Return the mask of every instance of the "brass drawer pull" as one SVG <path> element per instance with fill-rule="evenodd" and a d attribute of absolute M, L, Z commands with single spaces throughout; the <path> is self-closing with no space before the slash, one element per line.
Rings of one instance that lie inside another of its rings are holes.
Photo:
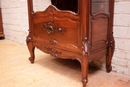
<path fill-rule="evenodd" d="M 56 32 L 62 32 L 66 30 L 62 28 L 59 28 L 55 27 L 54 23 L 52 22 L 54 21 L 50 21 L 50 22 L 46 24 L 46 23 L 43 24 L 42 29 L 43 30 L 45 30 L 45 28 L 48 34 L 52 34 Z"/>

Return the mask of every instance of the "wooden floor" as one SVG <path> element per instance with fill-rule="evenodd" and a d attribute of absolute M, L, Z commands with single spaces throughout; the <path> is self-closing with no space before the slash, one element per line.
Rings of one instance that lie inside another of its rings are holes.
<path fill-rule="evenodd" d="M 53 58 L 49 55 L 45 54 L 37 49 L 35 50 L 36 54 L 36 59 L 34 64 L 32 64 L 28 61 L 29 53 L 27 48 L 26 45 L 21 45 L 17 43 L 7 40 L 0 40 L 0 87 L 82 87 L 81 78 L 81 73 L 80 66 L 79 62 L 72 60 L 66 60 L 57 58 Z M 89 81 L 87 85 L 87 87 L 130 87 L 130 78 L 128 77 L 122 76 L 117 74 L 113 72 L 109 73 L 106 73 L 104 70 L 96 69 L 92 67 L 89 70 Z"/>

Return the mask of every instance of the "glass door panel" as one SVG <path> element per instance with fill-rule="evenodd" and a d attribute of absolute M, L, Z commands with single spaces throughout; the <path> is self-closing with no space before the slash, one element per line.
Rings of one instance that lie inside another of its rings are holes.
<path fill-rule="evenodd" d="M 65 10 L 68 11 L 66 10 L 71 11 L 77 13 L 78 13 L 78 0 L 51 0 L 52 5 L 56 6 L 59 10 Z"/>
<path fill-rule="evenodd" d="M 105 13 L 109 13 L 109 0 L 92 0 L 92 14 L 99 13 L 97 12 Z"/>

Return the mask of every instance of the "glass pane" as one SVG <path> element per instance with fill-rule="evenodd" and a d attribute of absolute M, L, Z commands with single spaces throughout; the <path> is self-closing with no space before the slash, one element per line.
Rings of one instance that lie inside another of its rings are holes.
<path fill-rule="evenodd" d="M 44 11 L 49 5 L 53 5 L 59 9 L 59 10 L 63 10 L 70 11 L 77 13 L 78 11 L 78 0 L 33 0 L 33 4 L 34 12 L 39 11 Z"/>
<path fill-rule="evenodd" d="M 109 0 L 92 0 L 92 14 L 97 13 L 98 12 L 109 13 Z"/>
<path fill-rule="evenodd" d="M 72 11 L 76 13 L 78 12 L 78 0 L 51 0 L 52 4 L 52 5 L 56 6 L 59 10 L 67 10 Z"/>
<path fill-rule="evenodd" d="M 33 8 L 34 12 L 39 11 L 44 11 L 50 4 L 51 6 L 51 0 L 33 0 Z"/>

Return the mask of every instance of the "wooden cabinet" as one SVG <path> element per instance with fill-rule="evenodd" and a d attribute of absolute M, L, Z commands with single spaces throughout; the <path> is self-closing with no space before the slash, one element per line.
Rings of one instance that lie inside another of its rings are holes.
<path fill-rule="evenodd" d="M 2 18 L 1 7 L 0 10 L 0 39 L 4 39 L 3 28 L 2 22 Z"/>
<path fill-rule="evenodd" d="M 51 0 L 52 4 L 44 11 L 40 11 L 34 12 L 33 9 L 32 0 L 28 0 L 28 5 L 29 25 L 29 34 L 27 37 L 27 45 L 30 52 L 31 57 L 29 59 L 33 64 L 35 59 L 34 54 L 34 48 L 36 47 L 43 51 L 44 52 L 49 54 L 54 57 L 62 58 L 66 59 L 74 59 L 78 60 L 81 64 L 82 76 L 83 87 L 85 87 L 87 82 L 88 82 L 88 71 L 89 61 L 93 60 L 97 60 L 101 59 L 105 54 L 106 58 L 106 68 L 108 73 L 112 70 L 111 63 L 112 58 L 115 44 L 113 36 L 113 18 L 114 0 Z"/>

